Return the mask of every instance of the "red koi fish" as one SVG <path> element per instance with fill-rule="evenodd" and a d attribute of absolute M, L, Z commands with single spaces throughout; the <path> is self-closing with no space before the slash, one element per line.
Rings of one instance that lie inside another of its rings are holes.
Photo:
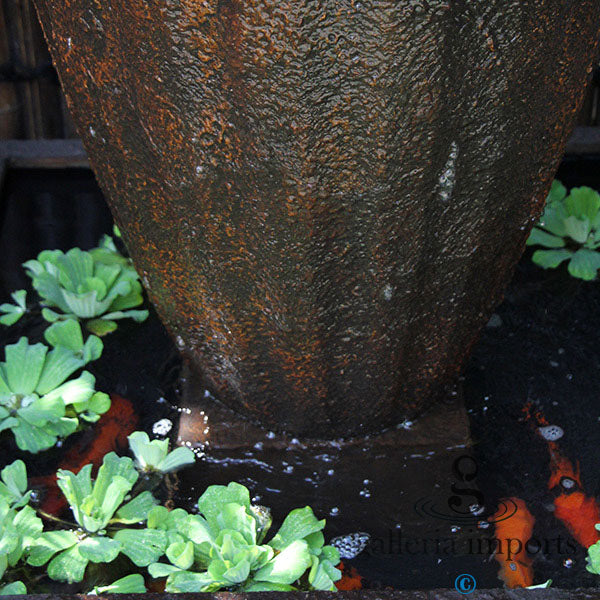
<path fill-rule="evenodd" d="M 342 578 L 334 584 L 338 591 L 350 591 L 363 589 L 363 578 L 353 566 L 347 565 L 343 562 L 341 562 L 337 567 L 342 573 Z"/>
<path fill-rule="evenodd" d="M 505 584 L 507 588 L 524 588 L 533 585 L 533 577 L 532 558 L 527 554 L 526 544 L 532 537 L 535 519 L 521 498 L 513 497 L 506 500 L 506 504 L 513 504 L 516 508 L 516 513 L 502 521 L 501 517 L 504 512 L 502 508 L 494 515 L 495 527 L 495 536 L 500 542 L 494 557 L 500 566 L 498 576 Z M 496 518 L 501 519 L 495 522 Z"/>
<path fill-rule="evenodd" d="M 77 473 L 85 465 L 91 463 L 96 470 L 101 464 L 105 454 L 126 448 L 128 443 L 127 438 L 138 427 L 139 419 L 131 402 L 123 397 L 113 394 L 111 398 L 111 407 L 91 428 L 89 432 L 94 437 L 85 436 L 67 452 L 59 467 Z M 40 507 L 42 511 L 57 516 L 61 514 L 67 507 L 67 503 L 57 484 L 56 474 L 43 477 L 31 478 L 32 487 L 46 487 L 45 496 Z"/>
<path fill-rule="evenodd" d="M 559 443 L 541 434 L 542 428 L 549 428 L 550 424 L 539 409 L 535 409 L 532 403 L 528 403 L 524 409 L 526 419 L 532 421 L 537 427 L 538 434 L 546 440 L 548 450 L 550 458 L 550 469 L 551 473 L 548 483 L 548 489 L 558 494 L 554 501 L 555 517 L 562 522 L 576 541 L 584 547 L 587 548 L 597 542 L 600 538 L 600 533 L 596 530 L 595 525 L 600 522 L 600 508 L 595 498 L 585 494 L 581 481 L 579 463 L 574 464 L 560 453 Z"/>

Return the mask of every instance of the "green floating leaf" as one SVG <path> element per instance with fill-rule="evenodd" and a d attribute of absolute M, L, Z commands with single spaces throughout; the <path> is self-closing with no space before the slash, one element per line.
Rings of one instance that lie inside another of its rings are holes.
<path fill-rule="evenodd" d="M 589 281 L 594 280 L 600 267 L 600 252 L 597 252 L 583 248 L 576 251 L 569 262 L 568 269 L 569 273 L 574 277 Z"/>
<path fill-rule="evenodd" d="M 144 491 L 129 502 L 121 507 L 115 514 L 115 520 L 121 523 L 128 524 L 132 524 L 142 522 L 146 520 L 150 511 L 155 507 L 158 502 L 151 492 L 147 491 Z"/>
<path fill-rule="evenodd" d="M 183 570 L 187 570 L 193 565 L 194 559 L 194 544 L 189 540 L 188 542 L 180 542 L 171 544 L 166 551 L 166 555 L 173 565 Z"/>
<path fill-rule="evenodd" d="M 179 571 L 173 573 L 168 577 L 165 591 L 169 593 L 189 593 L 212 592 L 219 590 L 222 586 L 224 582 L 215 582 L 208 573 L 198 573 L 186 571 Z"/>
<path fill-rule="evenodd" d="M 107 563 L 112 561 L 117 557 L 121 550 L 121 543 L 117 540 L 102 536 L 89 536 L 79 542 L 78 546 L 79 552 L 83 558 L 85 558 L 92 562 L 99 563 Z"/>
<path fill-rule="evenodd" d="M 0 312 L 6 313 L 0 316 L 0 323 L 10 326 L 17 322 L 26 312 L 26 290 L 19 290 L 12 293 L 11 296 L 15 302 L 15 304 L 4 303 L 0 305 Z"/>
<path fill-rule="evenodd" d="M 75 545 L 70 548 L 61 552 L 50 561 L 47 568 L 47 573 L 50 578 L 57 581 L 65 581 L 70 583 L 82 581 L 89 560 L 80 554 L 78 546 Z"/>
<path fill-rule="evenodd" d="M 564 203 L 568 213 L 578 218 L 585 219 L 591 222 L 595 220 L 600 211 L 600 195 L 594 190 L 588 187 L 580 187 L 572 189 L 568 197 L 565 198 Z"/>
<path fill-rule="evenodd" d="M 573 254 L 570 250 L 536 250 L 532 257 L 533 262 L 543 268 L 555 268 L 564 261 L 570 259 Z"/>
<path fill-rule="evenodd" d="M 181 447 L 176 449 L 169 453 L 168 450 L 169 444 L 168 440 L 150 440 L 148 436 L 145 432 L 137 431 L 128 436 L 129 445 L 135 459 L 138 468 L 144 471 L 154 471 L 164 473 L 172 472 L 195 462 L 195 455 L 190 449 Z"/>
<path fill-rule="evenodd" d="M 216 485 L 209 486 L 202 495 L 198 501 L 198 509 L 206 518 L 209 523 L 217 528 L 216 518 L 226 504 L 235 503 L 239 504 L 243 506 L 250 507 L 250 497 L 248 489 L 238 483 L 232 482 L 228 486 Z"/>
<path fill-rule="evenodd" d="M 262 568 L 254 574 L 254 581 L 267 581 L 273 583 L 278 583 L 291 585 L 302 576 L 305 571 L 311 566 L 312 562 L 306 541 L 298 539 L 286 547 Z"/>
<path fill-rule="evenodd" d="M 17 581 L 1 586 L 0 589 L 0 596 L 15 595 L 23 595 L 27 594 L 27 590 L 25 585 L 22 581 Z"/>
<path fill-rule="evenodd" d="M 307 507 L 296 509 L 290 512 L 282 524 L 279 530 L 269 545 L 276 549 L 282 549 L 289 545 L 296 540 L 300 540 L 314 533 L 322 530 L 325 526 L 325 520 L 318 520 L 315 516 L 311 508 Z"/>
<path fill-rule="evenodd" d="M 110 585 L 102 586 L 97 586 L 94 588 L 92 593 L 96 595 L 103 594 L 142 594 L 147 592 L 143 576 L 140 574 L 132 574 L 117 580 Z"/>
<path fill-rule="evenodd" d="M 27 559 L 28 564 L 38 567 L 43 565 L 49 561 L 56 553 L 69 548 L 77 544 L 78 539 L 76 534 L 72 531 L 63 530 L 63 531 L 59 530 L 55 531 L 42 532 L 32 544 Z"/>
<path fill-rule="evenodd" d="M 540 245 L 549 248 L 560 248 L 565 246 L 564 238 L 556 236 L 536 227 L 534 227 L 527 241 L 527 246 Z"/>
<path fill-rule="evenodd" d="M 98 319 L 94 319 L 87 322 L 86 325 L 87 329 L 94 334 L 101 337 L 113 332 L 117 329 L 117 322 L 110 320 Z"/>
<path fill-rule="evenodd" d="M 0 497 L 4 498 L 14 507 L 19 507 L 27 503 L 31 493 L 26 493 L 27 487 L 27 475 L 25 463 L 21 460 L 17 460 L 5 467 L 0 472 Z"/>
<path fill-rule="evenodd" d="M 146 567 L 151 564 L 157 562 L 164 553 L 166 549 L 167 536 L 165 532 L 157 529 L 124 529 L 116 532 L 114 539 L 122 544 L 122 553 L 126 555 L 135 564 L 140 567 Z"/>
<path fill-rule="evenodd" d="M 565 199 L 567 195 L 567 190 L 563 184 L 558 180 L 553 180 L 550 191 L 547 200 L 547 204 L 551 204 L 554 202 L 559 202 Z"/>
<path fill-rule="evenodd" d="M 591 226 L 589 220 L 586 218 L 580 218 L 573 216 L 569 216 L 564 222 L 566 234 L 579 244 L 584 244 L 588 238 L 591 231 Z"/>

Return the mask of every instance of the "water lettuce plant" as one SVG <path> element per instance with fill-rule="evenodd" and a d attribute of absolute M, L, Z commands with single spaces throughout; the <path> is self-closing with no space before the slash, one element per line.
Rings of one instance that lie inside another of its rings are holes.
<path fill-rule="evenodd" d="M 138 567 L 147 566 L 163 554 L 167 538 L 163 532 L 141 528 L 121 528 L 115 531 L 110 530 L 110 526 L 136 525 L 146 520 L 148 512 L 158 503 L 150 491 L 145 491 L 126 501 L 140 475 L 129 457 L 119 457 L 113 452 L 105 456 L 94 482 L 91 475 L 92 465 L 86 465 L 77 474 L 64 470 L 57 471 L 58 484 L 70 507 L 77 525 L 72 529 L 50 531 L 40 534 L 31 546 L 27 560 L 28 564 L 38 566 L 48 563 L 47 572 L 52 579 L 71 582 L 82 581 L 88 562 L 105 563 L 113 561 L 120 553 L 126 554 Z"/>
<path fill-rule="evenodd" d="M 317 519 L 309 506 L 291 511 L 270 541 L 265 541 L 272 522 L 270 511 L 264 507 L 252 505 L 248 489 L 237 483 L 209 486 L 197 502 L 198 514 L 191 514 L 180 508 L 171 510 L 159 505 L 151 490 L 145 489 L 141 474 L 164 474 L 189 464 L 194 455 L 168 451 L 164 444 L 152 445 L 147 436 L 136 432 L 130 439 L 130 447 L 137 460 L 118 456 L 113 452 L 106 454 L 94 480 L 91 463 L 77 473 L 61 469 L 57 473 L 57 482 L 70 507 L 74 520 L 72 524 L 41 512 L 43 518 L 52 518 L 52 529 L 44 531 L 43 522 L 29 505 L 31 494 L 27 489 L 27 476 L 24 462 L 17 461 L 0 471 L 0 595 L 27 593 L 24 584 L 16 579 L 19 571 L 12 570 L 7 581 L 2 581 L 5 571 L 12 567 L 44 568 L 50 579 L 72 583 L 83 581 L 89 563 L 111 564 L 120 554 L 126 557 L 135 565 L 134 570 L 147 568 L 153 578 L 166 578 L 166 592 L 231 591 L 277 591 L 301 589 L 335 590 L 334 582 L 340 579 L 339 554 L 335 548 L 324 544 L 323 529 L 326 521 Z M 146 589 L 143 575 L 138 570 L 107 585 L 98 585 L 92 589 L 91 594 L 122 593 L 144 593 Z M 158 468 L 166 459 L 168 468 Z"/>
<path fill-rule="evenodd" d="M 27 292 L 24 290 L 17 290 L 10 295 L 16 304 L 4 303 L 0 305 L 0 317 L 0 323 L 7 326 L 13 325 L 15 323 L 24 315 L 27 310 L 26 301 Z"/>
<path fill-rule="evenodd" d="M 98 247 L 86 252 L 76 247 L 65 253 L 59 250 L 48 250 L 41 252 L 35 260 L 27 261 L 24 266 L 32 281 L 32 285 L 41 297 L 43 305 L 42 316 L 50 322 L 67 319 L 85 320 L 87 328 L 94 334 L 103 335 L 115 330 L 119 319 L 131 318 L 140 323 L 148 317 L 148 310 L 134 309 L 143 303 L 142 287 L 137 274 L 130 260 L 118 252 L 112 238 L 105 236 Z"/>
<path fill-rule="evenodd" d="M 26 491 L 27 483 L 27 477 L 25 465 L 22 461 L 17 460 L 0 471 L 0 580 L 2 580 L 7 569 L 15 566 L 22 561 L 28 549 L 43 531 L 43 524 L 33 508 L 28 505 L 30 493 Z M 1 595 L 26 593 L 24 584 L 18 580 L 2 586 L 0 590 Z"/>
<path fill-rule="evenodd" d="M 148 527 L 165 531 L 169 537 L 165 555 L 169 562 L 157 562 L 148 566 L 149 573 L 154 577 L 167 577 L 166 592 L 214 592 L 222 589 L 237 591 L 288 591 L 298 589 L 335 590 L 334 582 L 341 578 L 341 572 L 335 567 L 339 562 L 339 553 L 334 547 L 324 545 L 323 529 L 326 521 L 317 519 L 310 507 L 293 510 L 286 518 L 278 532 L 268 543 L 263 543 L 271 524 L 270 512 L 261 507 L 251 506 L 248 488 L 232 482 L 227 486 L 210 486 L 198 500 L 198 514 L 188 515 L 183 511 L 170 513 L 160 506 L 148 514 Z"/>
<path fill-rule="evenodd" d="M 27 338 L 23 337 L 15 344 L 5 346 L 5 361 L 0 363 L 0 431 L 11 430 L 20 449 L 34 453 L 50 448 L 60 439 L 70 435 L 80 426 L 80 420 L 94 422 L 111 406 L 108 395 L 95 390 L 95 377 L 85 370 L 76 378 L 69 380 L 70 376 L 89 362 L 98 358 L 102 351 L 102 341 L 93 335 L 84 342 L 79 324 L 74 320 L 50 326 L 45 333 L 45 337 L 51 348 L 42 343 L 30 344 Z"/>
<path fill-rule="evenodd" d="M 185 447 L 179 447 L 169 452 L 169 444 L 168 440 L 154 440 L 150 441 L 149 437 L 145 432 L 137 431 L 128 436 L 129 445 L 132 452 L 138 469 L 147 473 L 155 473 L 164 474 L 172 472 L 195 462 L 195 456 L 193 451 Z"/>
<path fill-rule="evenodd" d="M 568 261 L 568 272 L 574 277 L 589 281 L 595 279 L 600 263 L 600 194 L 589 187 L 573 188 L 568 194 L 565 187 L 558 181 L 554 181 L 546 203 L 544 212 L 528 238 L 527 245 L 544 247 L 534 252 L 532 259 L 535 263 L 544 268 L 555 268 L 565 261 Z"/>

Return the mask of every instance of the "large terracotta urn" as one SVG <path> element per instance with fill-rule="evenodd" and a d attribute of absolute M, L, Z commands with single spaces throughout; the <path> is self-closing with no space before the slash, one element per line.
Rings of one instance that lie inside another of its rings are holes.
<path fill-rule="evenodd" d="M 310 437 L 348 436 L 382 429 L 431 406 L 453 380 L 503 291 L 543 202 L 573 123 L 597 48 L 600 14 L 599 0 L 61 0 L 35 0 L 74 117 L 96 172 L 152 301 L 186 358 L 223 403 L 264 426 Z"/>

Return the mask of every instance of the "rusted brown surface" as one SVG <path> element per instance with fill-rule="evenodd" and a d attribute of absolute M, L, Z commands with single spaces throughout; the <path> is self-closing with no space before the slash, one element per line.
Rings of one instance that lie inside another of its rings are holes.
<path fill-rule="evenodd" d="M 420 0 L 37 0 L 40 16 L 84 143 L 138 268 L 166 325 L 216 394 L 232 408 L 266 425 L 307 436 L 349 435 L 380 429 L 431 404 L 456 374 L 506 284 L 543 200 L 569 133 L 595 51 L 600 19 L 598 0 L 488 0 L 484 2 Z"/>

